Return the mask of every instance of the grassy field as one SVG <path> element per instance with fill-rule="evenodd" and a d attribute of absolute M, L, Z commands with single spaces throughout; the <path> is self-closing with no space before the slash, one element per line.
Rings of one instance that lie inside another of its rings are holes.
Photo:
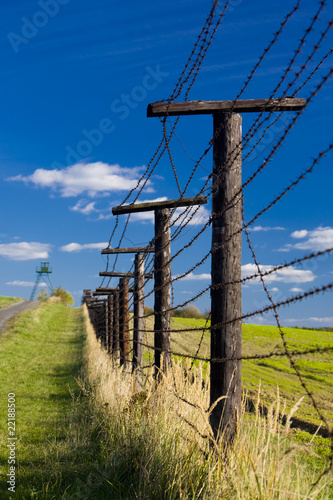
<path fill-rule="evenodd" d="M 242 362 L 243 387 L 253 398 L 257 392 L 259 384 L 261 384 L 262 400 L 267 405 L 276 398 L 278 386 L 281 397 L 285 399 L 288 410 L 302 397 L 305 396 L 297 415 L 305 420 L 319 425 L 321 421 L 309 398 L 306 394 L 288 359 L 284 357 L 274 357 L 260 360 L 246 360 Z M 322 352 L 295 357 L 295 363 L 300 372 L 306 385 L 313 395 L 325 417 L 333 424 L 333 350 L 322 354 Z M 278 354 L 284 352 L 283 342 L 277 327 L 243 324 L 243 341 L 242 352 L 244 356 L 263 355 L 273 352 Z M 287 328 L 283 328 L 289 350 L 304 351 L 321 347 L 333 347 L 333 332 Z M 195 355 L 202 336 L 201 330 L 189 333 L 172 333 L 172 351 L 188 354 Z M 206 320 L 200 319 L 171 318 L 171 329 L 191 329 L 205 326 Z M 210 356 L 210 332 L 205 330 L 198 356 L 205 358 Z M 145 356 L 146 363 L 153 362 L 153 353 L 146 351 Z M 153 318 L 148 318 L 146 322 L 146 329 L 153 329 Z M 146 334 L 146 343 L 152 345 L 154 335 Z"/>
<path fill-rule="evenodd" d="M 14 303 L 22 301 L 23 299 L 15 297 L 0 296 L 0 309 L 1 309 Z"/>
<path fill-rule="evenodd" d="M 82 476 L 85 480 L 91 469 L 93 446 L 91 440 L 88 436 L 91 428 L 90 415 L 86 416 L 84 404 L 76 405 L 75 400 L 79 392 L 75 379 L 82 364 L 82 351 L 85 335 L 81 311 L 56 304 L 44 304 L 33 310 L 23 314 L 10 322 L 0 339 L 0 377 L 1 381 L 0 434 L 1 481 L 0 485 L 1 499 L 12 498 L 18 499 L 37 498 L 63 498 L 59 492 L 64 492 L 72 483 L 77 484 Z M 8 491 L 6 482 L 8 470 L 8 444 L 9 429 L 7 423 L 7 398 L 8 393 L 14 393 L 16 402 L 16 489 L 15 494 Z"/>

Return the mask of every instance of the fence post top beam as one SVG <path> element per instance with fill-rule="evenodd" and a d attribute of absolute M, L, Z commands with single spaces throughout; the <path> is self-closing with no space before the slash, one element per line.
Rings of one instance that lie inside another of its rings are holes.
<path fill-rule="evenodd" d="M 150 103 L 147 108 L 147 117 L 153 117 L 204 114 L 213 114 L 216 112 L 233 112 L 237 113 L 252 112 L 293 111 L 302 110 L 306 105 L 306 100 L 303 98 L 298 98 L 282 97 L 282 98 L 242 100 L 204 101 L 199 100 L 195 101 L 177 102 L 160 102 Z"/>
<path fill-rule="evenodd" d="M 116 277 L 125 278 L 133 278 L 135 277 L 135 273 L 126 273 L 110 272 L 104 271 L 99 273 L 100 276 Z M 144 274 L 145 278 L 152 278 L 154 274 L 150 273 L 148 274 Z"/>
<path fill-rule="evenodd" d="M 153 246 L 150 246 L 146 247 L 138 247 L 118 248 L 108 248 L 101 250 L 102 255 L 103 254 L 111 254 L 132 253 L 151 253 L 155 252 L 155 247 Z"/>
<path fill-rule="evenodd" d="M 159 209 L 168 208 L 186 207 L 193 205 L 201 205 L 207 203 L 207 196 L 197 196 L 189 198 L 182 198 L 178 199 L 155 202 L 139 203 L 138 204 L 134 203 L 127 205 L 119 206 L 112 208 L 113 215 L 127 214 L 131 213 L 149 211 L 155 211 Z"/>

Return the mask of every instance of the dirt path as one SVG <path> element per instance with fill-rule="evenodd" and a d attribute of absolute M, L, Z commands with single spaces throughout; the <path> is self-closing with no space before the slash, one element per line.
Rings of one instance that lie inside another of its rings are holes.
<path fill-rule="evenodd" d="M 0 334 L 3 329 L 8 321 L 15 316 L 20 313 L 26 311 L 35 307 L 40 303 L 36 301 L 22 301 L 17 303 L 16 303 L 6 307 L 7 308 L 1 309 L 0 310 Z"/>

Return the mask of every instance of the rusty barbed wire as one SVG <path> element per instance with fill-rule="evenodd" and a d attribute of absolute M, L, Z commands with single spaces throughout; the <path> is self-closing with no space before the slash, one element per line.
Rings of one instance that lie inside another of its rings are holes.
<path fill-rule="evenodd" d="M 331 253 L 333 248 L 327 248 L 269 268 L 262 268 L 254 251 L 249 232 L 254 223 L 280 201 L 315 169 L 323 157 L 333 150 L 332 142 L 326 149 L 321 151 L 312 161 L 311 165 L 305 169 L 250 220 L 246 222 L 244 210 L 242 227 L 230 235 L 228 241 L 240 232 L 244 231 L 257 271 L 232 282 L 208 286 L 183 303 L 174 304 L 174 283 L 186 277 L 205 263 L 215 249 L 198 258 L 194 265 L 184 273 L 172 277 L 170 283 L 172 298 L 171 307 L 164 312 L 170 313 L 176 309 L 191 304 L 211 290 L 238 283 L 246 283 L 251 280 L 260 280 L 269 303 L 255 311 L 245 313 L 237 318 L 214 325 L 209 325 L 209 315 L 206 319 L 205 325 L 197 328 L 174 329 L 170 328 L 170 333 L 190 335 L 201 331 L 201 336 L 194 355 L 169 350 L 169 355 L 191 359 L 191 369 L 196 360 L 206 363 L 213 362 L 223 363 L 231 359 L 237 361 L 268 359 L 275 357 L 282 357 L 288 360 L 304 391 L 310 399 L 312 406 L 321 420 L 330 429 L 329 424 L 295 362 L 294 358 L 317 353 L 332 353 L 333 346 L 329 346 L 300 350 L 292 350 L 286 340 L 279 316 L 280 308 L 299 302 L 305 299 L 333 289 L 333 283 L 326 284 L 277 302 L 273 298 L 264 280 L 284 269 Z M 207 331 L 223 327 L 236 321 L 243 321 L 258 315 L 262 315 L 272 310 L 281 337 L 283 351 L 235 358 L 217 358 L 198 356 Z M 327 2 L 321 0 L 315 13 L 293 53 L 292 57 L 273 90 L 270 99 L 283 87 L 283 97 L 290 92 L 295 96 L 317 75 L 324 62 L 332 55 L 332 49 L 324 55 L 311 72 L 307 67 L 320 47 L 327 34 L 332 27 L 333 21 L 329 21 L 305 59 L 295 71 L 294 67 Z M 128 194 L 122 204 L 126 203 L 134 194 L 134 203 L 140 196 L 165 153 L 168 157 L 180 197 L 184 197 L 198 169 L 218 138 L 220 130 L 216 131 L 203 153 L 189 174 L 182 192 L 171 145 L 179 120 L 179 116 L 167 130 L 167 115 L 162 121 L 162 138 L 147 167 L 135 186 Z M 224 16 L 229 0 L 225 3 L 221 13 L 217 15 L 218 0 L 216 0 L 197 39 L 196 43 L 173 91 L 166 102 L 170 103 L 184 92 L 186 101 L 199 72 L 204 59 L 218 27 Z M 254 159 L 247 160 L 267 136 L 269 132 L 282 115 L 278 114 L 272 118 L 274 112 L 267 112 L 264 119 L 261 111 L 250 126 L 241 142 L 237 145 L 220 168 L 217 176 L 209 175 L 198 195 L 205 193 L 210 196 L 224 177 L 227 170 L 244 150 L 245 156 L 242 163 L 245 165 Z M 194 228 L 195 235 L 190 237 L 170 258 L 168 265 L 185 252 L 207 231 L 214 217 L 219 216 L 232 205 L 238 195 L 243 195 L 243 190 L 255 180 L 257 176 L 273 158 L 286 139 L 291 129 L 302 115 L 301 111 L 283 125 L 278 134 L 259 156 L 270 150 L 260 165 L 243 183 L 239 192 L 224 206 L 219 214 L 214 214 L 198 229 Z M 201 206 L 185 208 L 176 213 L 176 208 L 170 212 L 171 243 L 184 236 L 185 228 L 191 228 L 193 221 Z M 261 64 L 295 12 L 299 9 L 299 0 L 281 22 L 279 28 L 257 61 L 234 100 L 234 105 L 247 88 Z M 102 343 L 110 342 L 110 338 L 104 318 L 105 310 L 99 307 L 103 300 L 91 304 L 93 318 L 97 327 L 97 333 Z M 125 341 L 140 344 L 151 352 L 164 351 L 149 344 L 148 335 L 162 331 L 144 327 L 145 342 L 140 342 L 130 337 Z M 326 74 L 321 76 L 320 82 L 311 90 L 307 103 L 307 107 L 332 75 L 333 68 Z M 154 256 L 147 257 L 147 272 L 151 271 L 155 274 L 164 270 L 154 268 Z M 120 221 L 117 215 L 109 243 L 109 249 L 119 228 Z M 120 248 L 128 228 L 130 215 L 123 226 L 118 246 Z M 144 294 L 144 300 L 163 287 L 154 286 Z M 121 328 L 129 328 L 134 315 L 122 322 Z M 175 397 L 191 405 L 194 404 L 181 397 L 175 383 Z M 122 349 L 121 344 L 113 349 L 121 355 Z M 128 303 L 128 309 L 135 303 L 134 296 Z M 331 431 L 332 441 L 331 466 L 333 462 L 333 434 Z M 113 271 L 118 261 L 118 254 L 113 260 Z M 155 367 L 153 363 L 142 367 L 146 369 Z M 107 254 L 107 271 L 111 265 Z M 302 82 L 296 89 L 296 83 L 302 78 Z M 133 360 L 125 359 L 126 363 L 132 364 Z M 288 82 L 292 69 L 295 73 Z M 143 286 L 150 284 L 147 278 Z M 150 314 L 145 314 L 141 319 L 147 318 Z M 207 185 L 213 180 L 212 185 Z"/>

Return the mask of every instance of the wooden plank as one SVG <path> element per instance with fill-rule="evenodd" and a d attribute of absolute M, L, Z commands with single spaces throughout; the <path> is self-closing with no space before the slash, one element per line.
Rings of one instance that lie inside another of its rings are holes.
<path fill-rule="evenodd" d="M 241 361 L 232 359 L 241 357 L 242 332 L 242 321 L 234 319 L 242 317 L 241 271 L 242 215 L 242 197 L 241 193 L 234 200 L 235 195 L 241 192 L 242 180 L 240 144 L 242 140 L 242 115 L 226 113 L 215 113 L 214 118 L 214 131 L 218 135 L 214 143 L 213 156 L 213 167 L 214 193 L 212 205 L 212 214 L 222 214 L 212 216 L 212 250 L 211 271 L 212 279 L 211 302 L 211 359 L 229 359 L 222 363 L 211 361 L 210 406 L 220 397 L 224 397 L 214 408 L 210 417 L 210 422 L 216 438 L 220 437 L 218 432 L 224 432 L 223 437 L 227 443 L 232 441 L 236 435 L 241 409 Z M 222 210 L 233 200 L 232 206 L 227 210 Z M 234 158 L 228 164 L 228 159 L 233 154 Z M 235 157 L 235 149 L 239 154 Z"/>
<path fill-rule="evenodd" d="M 273 99 L 260 99 L 242 100 L 234 101 L 230 100 L 220 101 L 200 101 L 174 102 L 170 103 L 164 102 L 160 102 L 150 103 L 147 108 L 147 117 L 173 116 L 185 115 L 208 114 L 213 114 L 218 111 L 242 113 L 247 112 L 260 112 L 264 111 L 268 112 L 275 111 L 295 111 L 303 109 L 306 105 L 306 100 L 302 98 L 293 98 L 284 97 Z"/>
<path fill-rule="evenodd" d="M 154 246 L 149 246 L 151 247 L 139 247 L 119 248 L 108 248 L 101 250 L 102 255 L 103 254 L 111 254 L 132 253 L 152 253 L 156 250 Z"/>
<path fill-rule="evenodd" d="M 123 278 L 121 277 L 128 278 L 133 278 L 135 277 L 135 273 L 122 273 L 110 271 L 111 272 L 106 271 L 104 272 L 100 272 L 99 275 L 101 276 L 118 277 Z M 153 276 L 152 272 L 144 275 L 145 278 L 152 278 Z"/>
<path fill-rule="evenodd" d="M 201 205 L 207 203 L 207 196 L 195 196 L 197 197 L 175 199 L 157 202 L 152 202 L 133 204 L 126 205 L 114 207 L 112 210 L 113 215 L 127 214 L 132 213 L 150 211 L 160 209 L 169 208 L 184 207 L 197 205 Z"/>

